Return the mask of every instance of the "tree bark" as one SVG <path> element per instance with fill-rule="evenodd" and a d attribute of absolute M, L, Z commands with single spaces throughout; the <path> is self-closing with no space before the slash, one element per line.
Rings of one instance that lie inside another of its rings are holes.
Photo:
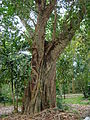
<path fill-rule="evenodd" d="M 75 94 L 75 89 L 74 78 L 72 78 L 72 93 Z"/>
<path fill-rule="evenodd" d="M 13 79 L 11 82 L 12 94 L 12 98 L 14 110 L 15 110 L 15 99 L 14 90 Z"/>
<path fill-rule="evenodd" d="M 12 98 L 14 110 L 15 110 L 15 100 L 14 87 L 14 82 L 13 78 L 14 80 L 13 75 L 13 62 L 11 60 L 10 64 L 10 68 L 11 78 L 11 86 L 12 94 Z"/>
<path fill-rule="evenodd" d="M 26 89 L 25 98 L 26 98 L 24 104 L 24 112 L 27 113 L 31 114 L 31 115 L 35 113 L 39 112 L 47 108 L 52 108 L 56 106 L 56 79 L 55 80 L 56 76 L 56 61 L 52 61 L 51 57 L 49 56 L 44 56 L 42 61 L 42 65 L 40 66 L 39 67 L 39 73 L 35 71 L 38 67 L 39 66 L 34 66 L 34 68 L 32 68 L 32 72 L 31 74 L 32 80 L 30 81 L 29 82 L 28 88 Z M 32 58 L 32 63 L 33 65 L 34 58 Z"/>

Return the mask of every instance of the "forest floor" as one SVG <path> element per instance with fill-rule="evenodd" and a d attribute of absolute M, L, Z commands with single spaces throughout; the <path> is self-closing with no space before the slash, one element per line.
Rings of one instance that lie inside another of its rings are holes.
<path fill-rule="evenodd" d="M 13 112 L 13 106 L 4 106 L 0 105 L 0 116 L 1 116 L 0 120 L 83 120 L 87 117 L 90 117 L 90 104 L 73 104 L 71 101 L 71 104 L 69 98 L 72 98 L 73 99 L 72 95 L 71 97 L 68 97 L 64 100 L 66 100 L 65 103 L 65 104 L 68 103 L 67 105 L 69 109 L 67 111 L 63 111 L 55 108 L 54 109 L 50 109 L 44 110 L 44 111 L 40 113 L 35 115 L 36 116 L 31 117 L 28 115 L 23 115 L 19 113 L 20 114 L 15 114 L 11 113 Z M 84 100 L 86 103 L 88 102 Z M 69 102 L 66 101 L 68 100 Z M 72 101 L 75 102 L 74 100 Z M 81 102 L 83 103 L 82 100 Z M 73 96 L 75 97 L 75 95 Z M 73 98 L 75 99 L 77 98 Z"/>

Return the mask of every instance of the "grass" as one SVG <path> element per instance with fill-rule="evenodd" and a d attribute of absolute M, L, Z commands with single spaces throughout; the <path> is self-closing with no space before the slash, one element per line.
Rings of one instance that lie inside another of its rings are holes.
<path fill-rule="evenodd" d="M 63 102 L 66 104 L 75 104 L 86 105 L 90 105 L 90 100 L 88 99 L 86 99 L 81 96 L 76 96 L 78 97 L 74 97 L 63 99 Z"/>
<path fill-rule="evenodd" d="M 1 115 L 0 117 L 1 119 L 7 117 L 9 115 Z"/>

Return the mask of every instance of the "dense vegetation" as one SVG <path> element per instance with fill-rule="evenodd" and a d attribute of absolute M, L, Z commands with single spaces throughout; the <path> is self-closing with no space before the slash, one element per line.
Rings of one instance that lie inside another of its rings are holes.
<path fill-rule="evenodd" d="M 1 7 L 2 5 L 0 16 L 1 22 L 0 20 L 1 25 L 0 26 L 1 30 L 0 31 L 0 64 L 0 102 L 4 102 L 4 104 L 8 102 L 14 105 L 14 109 L 18 112 L 18 103 L 23 103 L 25 99 L 24 98 L 25 91 L 27 87 L 28 82 L 32 80 L 32 68 L 32 64 L 33 52 L 32 48 L 33 42 L 33 32 L 35 32 L 35 25 L 37 21 L 37 13 L 35 4 L 32 0 L 28 0 L 30 1 L 24 3 L 19 1 L 5 0 L 6 1 L 2 1 Z M 90 97 L 90 81 L 89 77 L 90 73 L 89 72 L 90 65 L 89 42 L 90 35 L 89 30 L 89 19 L 88 21 L 89 14 L 88 9 L 89 11 L 89 3 L 85 1 L 86 8 L 84 9 L 87 9 L 83 19 L 82 18 L 81 23 L 78 22 L 77 17 L 77 13 L 79 8 L 83 3 L 79 5 L 75 4 L 76 5 L 76 9 L 72 9 L 67 1 L 63 1 L 65 2 L 65 6 L 64 10 L 67 10 L 64 16 L 59 13 L 61 11 L 57 10 L 57 15 L 55 14 L 56 12 L 53 7 L 54 13 L 52 12 L 51 16 L 46 25 L 45 41 L 45 45 L 49 45 L 52 41 L 52 37 L 54 39 L 59 36 L 59 33 L 63 33 L 63 32 L 66 26 L 69 30 L 73 28 L 75 30 L 74 34 L 70 39 L 71 43 L 69 42 L 68 41 L 68 46 L 65 45 L 66 48 L 57 60 L 56 65 L 56 88 L 57 100 L 58 106 L 62 106 L 60 101 L 61 99 L 62 98 L 58 99 L 58 95 L 60 98 L 64 93 L 64 97 L 65 99 L 65 94 L 76 93 L 83 93 L 84 97 L 86 98 Z M 57 23 L 59 27 L 56 28 L 55 25 L 56 23 L 53 24 L 55 21 L 55 16 L 57 16 Z M 57 9 L 61 9 L 58 3 L 57 5 Z M 70 12 L 69 14 L 69 18 L 67 19 L 67 13 Z M 46 6 L 50 3 L 51 6 L 51 4 L 48 0 Z M 65 24 L 66 19 L 69 22 Z M 72 24 L 70 23 L 74 24 L 72 26 L 68 26 Z M 64 33 L 66 37 L 69 36 Z M 45 46 L 45 47 L 47 51 L 47 46 Z M 43 54 L 41 52 L 41 50 L 39 54 Z M 29 4 L 29 8 L 28 10 L 28 6 Z M 76 24 L 80 24 L 78 25 L 76 26 Z M 75 27 L 78 27 L 78 29 L 76 28 Z M 24 5 L 24 10 L 23 8 Z M 30 15 L 31 12 L 31 17 Z M 27 18 L 30 17 L 29 19 Z"/>

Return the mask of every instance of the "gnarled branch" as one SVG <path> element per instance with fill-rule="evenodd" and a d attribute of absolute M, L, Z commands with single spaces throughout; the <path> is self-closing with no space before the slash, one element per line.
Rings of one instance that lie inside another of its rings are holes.
<path fill-rule="evenodd" d="M 59 34 L 59 38 L 58 36 L 57 38 L 54 42 L 52 41 L 53 44 L 51 45 L 50 43 L 51 47 L 51 49 L 53 45 L 53 50 L 52 48 L 50 52 L 50 49 L 47 51 L 45 52 L 49 52 L 51 55 L 52 53 L 52 59 L 55 59 L 53 60 L 57 59 L 64 49 L 70 42 L 75 34 L 76 30 L 78 30 L 80 26 L 80 24 L 82 21 L 85 14 L 85 7 L 83 3 L 82 2 L 82 7 L 80 4 L 80 9 L 78 11 L 75 18 L 75 16 L 71 16 L 73 17 L 70 19 L 69 18 L 71 17 L 69 17 L 70 15 L 67 16 L 65 21 L 63 25 L 63 28 L 62 33 Z M 69 20 L 69 22 L 67 21 Z"/>
<path fill-rule="evenodd" d="M 53 33 L 52 40 L 54 41 L 56 38 L 56 32 L 57 20 L 57 11 L 55 7 L 54 14 L 55 16 L 53 26 Z"/>

